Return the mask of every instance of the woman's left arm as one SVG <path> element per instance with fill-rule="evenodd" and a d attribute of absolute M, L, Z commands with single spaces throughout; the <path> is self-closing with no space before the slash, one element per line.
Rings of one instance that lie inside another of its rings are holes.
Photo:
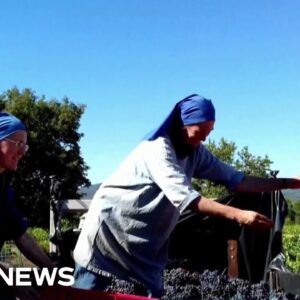
<path fill-rule="evenodd" d="M 267 192 L 276 190 L 287 189 L 300 189 L 300 179 L 292 178 L 265 178 L 253 176 L 245 176 L 243 180 L 234 188 L 234 192 Z"/>
<path fill-rule="evenodd" d="M 55 266 L 54 265 L 50 259 L 33 238 L 32 238 L 25 232 L 22 236 L 15 240 L 15 242 L 20 251 L 32 262 L 38 266 L 42 268 L 42 267 L 46 267 L 51 269 Z"/>

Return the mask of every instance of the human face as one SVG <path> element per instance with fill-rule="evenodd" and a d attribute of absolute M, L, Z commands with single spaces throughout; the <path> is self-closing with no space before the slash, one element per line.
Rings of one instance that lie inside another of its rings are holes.
<path fill-rule="evenodd" d="M 15 133 L 0 141 L 0 169 L 1 171 L 6 170 L 16 171 L 17 169 L 19 160 L 25 155 L 26 151 L 27 135 L 26 131 L 19 131 Z M 20 142 L 17 144 L 13 142 L 15 142 Z"/>
<path fill-rule="evenodd" d="M 183 127 L 184 131 L 185 139 L 188 145 L 195 147 L 201 143 L 202 142 L 204 142 L 214 127 L 214 121 L 209 121 L 205 122 L 191 125 L 187 125 Z"/>

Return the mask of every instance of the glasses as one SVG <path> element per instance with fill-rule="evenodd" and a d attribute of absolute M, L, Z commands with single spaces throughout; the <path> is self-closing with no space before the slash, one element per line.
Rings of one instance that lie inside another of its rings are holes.
<path fill-rule="evenodd" d="M 11 139 L 6 138 L 3 140 L 5 140 L 14 144 L 15 144 L 16 148 L 19 150 L 24 149 L 25 153 L 26 152 L 29 150 L 29 146 L 26 144 L 20 141 L 16 141 Z"/>

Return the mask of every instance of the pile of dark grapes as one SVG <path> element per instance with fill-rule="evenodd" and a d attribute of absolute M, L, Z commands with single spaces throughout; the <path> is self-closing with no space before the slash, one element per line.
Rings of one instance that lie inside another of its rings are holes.
<path fill-rule="evenodd" d="M 261 283 L 251 285 L 248 281 L 237 278 L 230 278 L 226 275 L 222 274 L 218 271 L 212 271 L 206 270 L 201 273 L 195 272 L 191 272 L 182 268 L 176 268 L 174 269 L 166 270 L 164 274 L 165 286 L 164 284 L 165 293 L 162 299 L 165 300 L 175 300 L 186 299 L 225 300 L 229 299 L 236 300 L 293 300 L 300 299 L 296 296 L 286 294 L 282 291 L 270 290 L 268 284 L 264 282 L 259 282 Z"/>
<path fill-rule="evenodd" d="M 268 284 L 264 282 L 261 282 L 257 284 L 250 284 L 248 281 L 237 278 L 231 278 L 217 271 L 212 271 L 206 270 L 201 273 L 188 271 L 182 268 L 172 268 L 164 271 L 164 295 L 161 300 L 181 300 L 185 299 L 202 300 L 281 300 L 300 300 L 300 297 L 284 293 L 283 291 L 270 290 Z M 108 292 L 141 295 L 141 286 L 134 283 L 114 278 L 111 285 L 105 290 Z"/>

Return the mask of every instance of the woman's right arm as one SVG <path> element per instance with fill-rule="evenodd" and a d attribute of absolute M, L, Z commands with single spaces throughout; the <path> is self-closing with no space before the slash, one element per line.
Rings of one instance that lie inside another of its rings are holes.
<path fill-rule="evenodd" d="M 240 224 L 250 226 L 254 228 L 261 229 L 269 229 L 273 227 L 273 223 L 270 219 L 265 216 L 254 211 L 240 209 L 222 204 L 202 196 L 192 202 L 191 207 L 193 210 L 203 214 L 216 217 L 223 218 L 235 221 Z"/>

